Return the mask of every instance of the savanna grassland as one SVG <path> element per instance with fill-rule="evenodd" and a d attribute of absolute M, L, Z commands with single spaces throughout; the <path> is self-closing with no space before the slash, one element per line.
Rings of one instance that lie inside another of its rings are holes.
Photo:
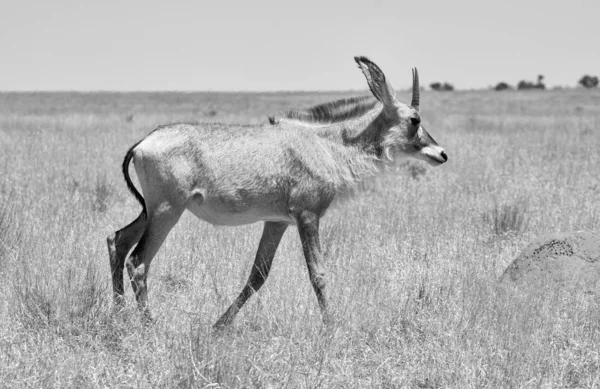
<path fill-rule="evenodd" d="M 241 290 L 249 273 L 262 230 L 259 224 L 233 228 L 215 228 L 185 213 L 154 260 L 149 280 L 151 306 L 157 321 L 145 328 L 127 284 L 127 308 L 113 314 L 106 235 L 134 220 L 141 208 L 126 188 L 120 169 L 125 150 L 159 124 L 180 121 L 264 123 L 267 115 L 289 107 L 306 107 L 353 93 L 276 93 L 267 94 L 205 93 L 0 93 L 0 388 L 184 387 L 319 388 L 600 388 L 600 295 L 517 289 L 497 282 L 504 269 L 527 243 L 550 232 L 600 229 L 600 92 L 584 90 L 562 91 L 421 93 L 422 115 L 426 129 L 447 151 L 449 162 L 434 169 L 419 161 L 399 164 L 355 198 L 331 210 L 322 221 L 321 231 L 334 324 L 324 328 L 307 273 L 296 228 L 290 228 L 285 235 L 266 285 L 245 306 L 229 331 L 214 336 L 210 327 Z M 410 101 L 409 93 L 400 93 L 400 101 Z"/>

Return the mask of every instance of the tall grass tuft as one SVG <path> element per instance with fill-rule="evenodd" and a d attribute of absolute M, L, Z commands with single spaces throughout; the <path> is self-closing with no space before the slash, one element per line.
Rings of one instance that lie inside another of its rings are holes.
<path fill-rule="evenodd" d="M 527 227 L 529 219 L 528 219 L 526 206 L 524 202 L 519 202 L 511 204 L 500 204 L 496 202 L 489 212 L 484 213 L 483 218 L 484 222 L 489 225 L 493 234 L 497 236 L 505 236 L 523 232 Z"/>
<path fill-rule="evenodd" d="M 107 178 L 106 174 L 102 174 L 97 177 L 95 185 L 93 191 L 93 209 L 98 212 L 103 213 L 107 211 L 109 207 L 109 203 L 114 193 L 114 189 Z"/>
<path fill-rule="evenodd" d="M 20 324 L 25 329 L 35 332 L 40 331 L 56 323 L 57 303 L 57 295 L 50 284 L 34 273 L 25 262 L 13 273 L 12 292 L 12 313 L 14 320 Z"/>
<path fill-rule="evenodd" d="M 0 273 L 1 273 L 7 259 L 12 255 L 13 255 L 20 245 L 23 239 L 22 228 L 19 227 L 17 223 L 16 216 L 19 211 L 11 195 L 4 199 L 0 199 L 1 203 L 0 204 Z"/>
<path fill-rule="evenodd" d="M 71 332 L 85 331 L 96 326 L 104 321 L 109 304 L 108 297 L 110 294 L 106 283 L 96 267 L 90 263 L 87 267 L 83 276 L 78 274 L 82 269 L 71 268 L 65 274 L 66 289 L 69 295 L 63 297 L 62 313 L 63 311 L 65 316 L 60 318 L 64 326 L 68 326 Z"/>
<path fill-rule="evenodd" d="M 60 274 L 58 282 L 48 282 L 48 272 L 44 270 L 42 265 L 38 268 L 32 268 L 24 262 L 16 271 L 13 277 L 12 287 L 13 301 L 13 317 L 23 328 L 35 332 L 46 329 L 50 329 L 59 334 L 77 335 L 83 332 L 93 330 L 104 322 L 106 318 L 109 304 L 108 299 L 109 294 L 106 283 L 93 264 L 89 263 L 86 269 L 70 268 Z"/>

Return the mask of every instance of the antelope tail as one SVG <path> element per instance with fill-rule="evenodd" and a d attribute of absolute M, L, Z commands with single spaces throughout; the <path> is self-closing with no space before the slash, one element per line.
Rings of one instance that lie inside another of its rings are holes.
<path fill-rule="evenodd" d="M 133 184 L 130 177 L 129 172 L 129 165 L 131 160 L 134 156 L 134 151 L 135 147 L 140 143 L 138 142 L 129 149 L 124 159 L 122 166 L 123 175 L 126 182 L 128 188 L 142 206 L 143 209 L 142 212 L 147 217 L 147 211 L 145 201 L 143 197 Z"/>

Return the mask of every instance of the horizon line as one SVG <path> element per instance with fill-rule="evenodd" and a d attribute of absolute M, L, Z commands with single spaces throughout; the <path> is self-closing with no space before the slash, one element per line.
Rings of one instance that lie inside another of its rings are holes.
<path fill-rule="evenodd" d="M 96 93 L 177 93 L 200 93 L 231 94 L 235 93 L 242 94 L 269 94 L 292 93 L 302 94 L 303 93 L 362 93 L 370 95 L 369 89 L 357 89 L 325 90 L 321 89 L 307 90 L 212 90 L 178 90 L 174 89 L 138 90 L 120 90 L 98 89 L 65 89 L 29 90 L 25 89 L 21 90 L 0 90 L 0 94 L 19 93 L 79 93 L 83 94 Z M 462 92 L 495 91 L 493 85 L 488 87 L 463 89 L 457 88 L 451 91 L 437 91 L 430 88 L 421 87 L 419 91 L 424 92 L 447 93 Z M 586 88 L 579 85 L 554 85 L 552 86 L 547 86 L 546 89 L 535 89 L 539 91 L 544 91 L 572 89 L 600 89 L 600 88 Z M 411 92 L 412 88 L 406 89 L 395 89 L 395 91 L 404 93 Z M 504 91 L 521 91 L 515 87 L 512 87 Z M 532 91 L 527 88 L 522 91 Z"/>

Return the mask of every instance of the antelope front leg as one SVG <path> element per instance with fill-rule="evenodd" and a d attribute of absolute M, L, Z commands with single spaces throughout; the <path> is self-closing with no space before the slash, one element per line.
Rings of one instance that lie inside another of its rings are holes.
<path fill-rule="evenodd" d="M 304 211 L 298 217 L 298 229 L 308 269 L 310 280 L 317 297 L 325 324 L 329 321 L 328 303 L 325 291 L 326 286 L 325 273 L 321 263 L 322 257 L 318 231 L 319 225 L 319 218 L 315 213 Z"/>
<path fill-rule="evenodd" d="M 247 282 L 242 291 L 235 301 L 219 319 L 214 326 L 217 331 L 229 326 L 239 311 L 252 294 L 259 290 L 268 276 L 274 256 L 282 237 L 288 226 L 286 223 L 276 222 L 265 222 L 262 236 L 259 245 L 254 264 Z"/>

